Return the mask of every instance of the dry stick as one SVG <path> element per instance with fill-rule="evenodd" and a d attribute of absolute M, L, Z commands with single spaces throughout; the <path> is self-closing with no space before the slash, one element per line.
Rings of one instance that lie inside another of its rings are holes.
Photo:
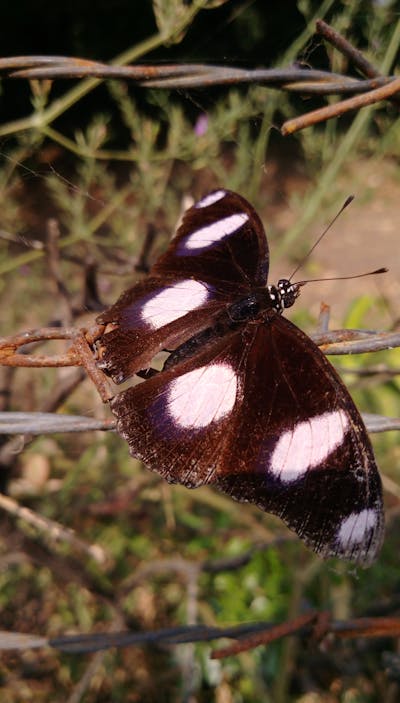
<path fill-rule="evenodd" d="M 54 412 L 86 377 L 82 369 L 76 369 L 68 378 L 58 382 L 42 405 L 41 409 L 42 413 L 48 414 L 52 413 L 52 418 Z M 10 466 L 15 460 L 16 456 L 21 450 L 21 438 L 12 437 L 6 441 L 0 448 L 0 464 L 4 467 Z M 23 441 L 23 446 L 26 447 L 32 439 L 27 428 L 20 425 L 19 430 L 25 434 Z M 8 422 L 12 423 L 12 414 L 7 413 Z M 7 434 L 11 434 L 13 428 L 9 427 Z M 0 432 L 4 427 L 0 419 Z M 30 433 L 32 436 L 32 427 Z M 12 367 L 8 367 L 12 370 Z"/>
<path fill-rule="evenodd" d="M 281 128 L 281 133 L 286 136 L 302 129 L 341 115 L 349 111 L 358 109 L 388 98 L 400 91 L 400 78 L 392 80 L 389 84 L 371 91 L 365 94 L 348 99 L 310 112 L 297 118 L 286 121 Z"/>
<path fill-rule="evenodd" d="M 76 57 L 48 56 L 19 56 L 15 57 L 0 58 L 0 71 L 13 72 L 9 76 L 15 78 L 47 78 L 60 77 L 64 78 L 91 77 L 118 78 L 142 80 L 152 79 L 158 77 L 164 77 L 183 76 L 208 72 L 213 69 L 224 68 L 216 66 L 210 66 L 199 64 L 165 64 L 158 66 L 153 64 L 117 65 L 111 65 L 100 62 L 86 60 Z"/>
<path fill-rule="evenodd" d="M 220 659 L 229 656 L 238 654 L 255 648 L 261 645 L 265 645 L 269 644 L 273 641 L 290 635 L 295 634 L 305 626 L 308 625 L 316 619 L 317 615 L 314 611 L 298 617 L 292 620 L 273 627 L 262 633 L 249 636 L 230 646 L 218 650 L 211 653 L 211 659 Z"/>
<path fill-rule="evenodd" d="M 288 121 L 281 127 L 281 132 L 285 135 L 331 117 L 340 116 L 345 111 L 368 105 L 381 99 L 380 97 L 371 100 L 371 96 L 379 91 L 379 88 L 366 95 L 367 101 L 354 102 L 354 97 L 352 100 L 342 101 L 333 106 L 312 112 L 303 117 Z M 316 24 L 317 31 L 336 48 L 354 63 L 355 66 L 365 75 L 372 79 L 382 79 L 380 72 L 366 59 L 360 51 L 355 48 L 343 37 L 336 31 L 322 20 L 318 20 Z M 395 96 L 390 100 L 398 106 L 400 105 L 400 99 Z M 312 121 L 304 122 L 307 117 Z M 392 82 L 396 83 L 396 79 Z"/>
<path fill-rule="evenodd" d="M 335 83 L 323 82 L 319 83 L 315 82 L 311 83 L 304 81 L 296 83 L 287 83 L 280 86 L 284 90 L 310 95 L 327 95 L 357 93 L 366 93 L 376 88 L 389 84 L 393 81 L 393 77 L 381 77 L 373 79 L 360 81 L 348 79 Z"/>
<path fill-rule="evenodd" d="M 356 354 L 392 349 L 400 346 L 400 332 L 376 333 L 363 336 L 362 331 L 359 332 L 359 337 L 346 335 L 346 332 L 352 332 L 344 330 L 341 341 L 335 342 L 332 333 L 324 335 L 315 336 L 314 340 L 324 354 L 331 355 Z M 341 338 L 338 333 L 338 340 Z"/>
<path fill-rule="evenodd" d="M 332 631 L 346 639 L 351 638 L 366 637 L 370 638 L 383 637 L 396 637 L 400 636 L 400 618 L 396 617 L 373 617 L 369 618 L 360 618 L 344 622 L 332 623 Z"/>
<path fill-rule="evenodd" d="M 76 683 L 72 692 L 66 701 L 66 703 L 81 703 L 85 694 L 90 686 L 91 683 L 95 676 L 103 678 L 105 677 L 105 673 L 104 660 L 107 653 L 103 651 L 98 651 L 89 662 L 83 674 L 77 683 Z"/>
<path fill-rule="evenodd" d="M 34 527 L 53 541 L 68 543 L 74 550 L 82 553 L 94 559 L 100 567 L 107 567 L 110 563 L 110 557 L 100 545 L 96 544 L 88 544 L 81 539 L 77 538 L 73 530 L 66 528 L 54 521 L 44 517 L 25 507 L 21 506 L 11 497 L 0 494 L 0 509 L 4 510 L 10 514 L 20 519 L 27 524 Z"/>
<path fill-rule="evenodd" d="M 108 402 L 113 396 L 108 379 L 102 371 L 98 368 L 92 351 L 88 344 L 87 340 L 84 335 L 80 335 L 73 343 L 73 349 L 80 359 L 80 361 L 97 389 L 104 403 Z"/>
<path fill-rule="evenodd" d="M 376 414 L 366 413 L 362 413 L 362 417 L 365 424 L 369 433 L 379 433 L 393 430 L 398 432 L 400 429 L 400 418 L 389 417 L 381 416 Z"/>
<path fill-rule="evenodd" d="M 2 347 L 17 348 L 23 345 L 35 342 L 40 342 L 48 340 L 60 340 L 73 339 L 83 330 L 78 330 L 73 327 L 65 327 L 61 328 L 51 327 L 44 327 L 30 330 L 12 335 L 6 338 L 0 338 L 0 352 Z"/>
<path fill-rule="evenodd" d="M 319 314 L 317 330 L 317 334 L 323 335 L 329 332 L 330 310 L 330 306 L 322 302 L 320 305 L 320 310 Z"/>
<path fill-rule="evenodd" d="M 359 50 L 354 47 L 343 37 L 329 25 L 322 20 L 317 20 L 316 25 L 317 31 L 336 48 L 353 63 L 355 67 L 359 69 L 361 73 L 370 78 L 382 78 L 381 74 L 375 66 L 369 62 Z M 400 97 L 394 96 L 390 101 L 398 107 L 400 107 Z"/>
<path fill-rule="evenodd" d="M 317 31 L 328 41 L 344 55 L 366 76 L 370 78 L 381 77 L 381 75 L 377 68 L 372 65 L 364 56 L 361 51 L 352 46 L 347 40 L 328 24 L 322 20 L 317 20 L 316 25 Z"/>
<path fill-rule="evenodd" d="M 70 351 L 63 354 L 55 355 L 33 355 L 13 353 L 11 352 L 4 354 L 4 347 L 0 352 L 0 364 L 15 367 L 35 367 L 39 368 L 64 367 L 77 366 L 81 365 L 81 360 L 77 353 Z"/>
<path fill-rule="evenodd" d="M 139 272 L 148 273 L 150 269 L 149 258 L 152 248 L 157 236 L 157 232 L 155 226 L 150 223 L 147 227 L 144 240 L 141 249 L 137 258 L 137 262 L 135 266 L 135 270 Z"/>
<path fill-rule="evenodd" d="M 96 387 L 103 401 L 107 402 L 112 396 L 108 380 L 103 372 L 98 369 L 91 347 L 101 334 L 103 330 L 103 326 L 94 325 L 90 330 L 76 328 L 43 328 L 0 339 L 0 365 L 19 367 L 50 367 L 73 366 L 83 366 Z M 18 348 L 30 343 L 54 339 L 71 340 L 72 344 L 67 353 L 56 355 L 30 355 L 18 353 Z"/>

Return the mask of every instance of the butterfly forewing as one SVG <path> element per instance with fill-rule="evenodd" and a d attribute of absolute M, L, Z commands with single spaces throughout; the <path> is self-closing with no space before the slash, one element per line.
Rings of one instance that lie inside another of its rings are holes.
<path fill-rule="evenodd" d="M 177 233 L 165 254 L 161 256 L 152 269 L 152 273 L 159 275 L 184 275 L 212 283 L 217 289 L 237 290 L 237 285 L 250 288 L 259 285 L 265 285 L 268 273 L 268 247 L 263 226 L 260 219 L 254 209 L 244 198 L 230 191 L 220 190 L 209 194 L 186 212 Z"/>
<path fill-rule="evenodd" d="M 147 368 L 156 354 L 164 349 L 174 349 L 189 337 L 210 326 L 223 305 L 230 300 L 222 291 L 217 291 L 209 284 L 193 279 L 164 279 L 151 277 L 125 292 L 113 307 L 107 310 L 98 317 L 98 322 L 107 326 L 106 330 L 100 340 L 101 360 L 99 364 L 113 379 L 116 383 L 120 383 L 138 371 Z"/>
<path fill-rule="evenodd" d="M 213 325 L 213 320 L 221 309 L 239 295 L 245 296 L 255 285 L 265 285 L 268 269 L 268 248 L 262 223 L 252 207 L 240 196 L 229 191 L 218 190 L 210 194 L 188 210 L 178 231 L 167 251 L 156 263 L 149 278 L 123 293 L 117 303 L 96 318 L 99 323 L 108 326 L 100 340 L 101 359 L 99 365 L 119 384 L 138 371 L 147 368 L 155 354 L 163 349 L 172 350 L 203 329 Z"/>
<path fill-rule="evenodd" d="M 211 484 L 240 501 L 247 501 L 281 517 L 310 547 L 323 556 L 338 556 L 366 566 L 374 560 L 382 540 L 383 518 L 381 484 L 369 439 L 361 418 L 340 378 L 315 344 L 295 326 L 282 317 L 277 287 L 260 294 L 268 271 L 268 252 L 264 231 L 255 210 L 239 195 L 222 190 L 211 193 L 189 210 L 169 248 L 153 267 L 150 278 L 126 292 L 99 320 L 107 326 L 101 341 L 101 366 L 118 382 L 148 365 L 160 349 L 174 350 L 161 373 L 117 395 L 111 402 L 120 434 L 128 441 L 131 453 L 170 482 L 192 487 Z"/>

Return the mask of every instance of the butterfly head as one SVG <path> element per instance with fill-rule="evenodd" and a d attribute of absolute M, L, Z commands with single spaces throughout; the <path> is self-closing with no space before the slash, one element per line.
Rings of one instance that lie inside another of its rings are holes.
<path fill-rule="evenodd" d="M 274 310 L 280 314 L 284 309 L 292 306 L 295 302 L 300 293 L 300 285 L 292 282 L 287 279 L 280 279 L 276 286 L 268 286 L 269 296 Z"/>
<path fill-rule="evenodd" d="M 293 305 L 300 294 L 300 285 L 292 282 L 286 279 L 280 279 L 277 284 L 277 288 L 280 294 L 282 300 L 283 308 L 287 308 Z"/>

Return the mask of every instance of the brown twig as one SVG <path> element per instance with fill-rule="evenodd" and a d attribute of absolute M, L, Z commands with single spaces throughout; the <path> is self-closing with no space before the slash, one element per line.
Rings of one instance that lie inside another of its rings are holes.
<path fill-rule="evenodd" d="M 19 505 L 13 498 L 0 494 L 0 509 L 21 520 L 37 530 L 47 538 L 54 542 L 61 542 L 68 545 L 73 549 L 95 560 L 100 567 L 105 567 L 110 565 L 111 561 L 109 556 L 101 546 L 97 544 L 88 544 L 76 536 L 73 530 L 65 527 L 55 521 L 38 514 L 26 507 Z"/>
<path fill-rule="evenodd" d="M 285 122 L 281 129 L 282 134 L 286 136 L 304 128 L 335 117 L 338 117 L 349 111 L 361 108 L 389 98 L 400 91 L 400 78 L 392 80 L 389 84 L 368 92 L 363 95 L 354 97 L 320 109 L 312 111 L 304 115 Z"/>
<path fill-rule="evenodd" d="M 136 262 L 135 269 L 137 272 L 141 272 L 148 273 L 150 268 L 149 259 L 150 254 L 157 235 L 157 231 L 154 224 L 150 223 L 147 227 L 144 240 Z"/>
<path fill-rule="evenodd" d="M 261 633 L 242 638 L 240 641 L 230 646 L 214 651 L 211 655 L 211 659 L 221 659 L 229 656 L 238 654 L 255 648 L 261 645 L 266 645 L 278 639 L 297 633 L 316 619 L 318 613 L 312 612 L 300 616 L 290 621 L 269 628 L 265 631 Z"/>
<path fill-rule="evenodd" d="M 340 330 L 321 335 L 312 335 L 313 340 L 321 349 L 325 354 L 330 355 L 355 354 L 386 350 L 395 348 L 400 346 L 400 332 L 368 332 L 360 330 Z"/>
<path fill-rule="evenodd" d="M 316 26 L 317 32 L 333 45 L 338 50 L 351 61 L 354 66 L 359 69 L 362 74 L 370 78 L 380 77 L 381 75 L 379 71 L 365 58 L 361 51 L 357 49 L 346 39 L 341 35 L 332 27 L 322 20 L 316 20 Z"/>
<path fill-rule="evenodd" d="M 96 387 L 103 401 L 107 402 L 112 396 L 107 378 L 98 368 L 92 349 L 93 345 L 102 332 L 102 326 L 93 326 L 90 330 L 70 327 L 60 328 L 43 328 L 29 331 L 5 338 L 0 338 L 0 365 L 16 367 L 48 367 L 83 366 Z M 68 351 L 62 354 L 54 355 L 39 355 L 23 353 L 23 347 L 34 342 L 42 342 L 49 340 L 67 340 L 72 342 Z"/>

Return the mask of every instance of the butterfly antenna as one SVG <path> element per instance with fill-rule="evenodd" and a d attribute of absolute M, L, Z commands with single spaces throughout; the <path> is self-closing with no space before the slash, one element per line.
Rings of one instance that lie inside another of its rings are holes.
<path fill-rule="evenodd" d="M 324 237 L 342 213 L 354 199 L 355 197 L 354 195 L 350 195 L 346 200 L 338 212 L 333 219 L 324 230 L 318 238 L 311 248 L 299 263 L 293 272 L 288 280 L 291 281 L 293 277 L 301 267 Z M 368 274 L 361 274 L 364 275 L 370 275 Z"/>
<path fill-rule="evenodd" d="M 312 279 L 300 281 L 296 282 L 295 285 L 302 286 L 308 283 L 315 282 L 328 281 L 345 280 L 349 280 L 369 276 L 388 272 L 389 268 L 383 267 L 372 271 L 354 275 L 344 276 L 339 276 L 324 278 Z"/>

